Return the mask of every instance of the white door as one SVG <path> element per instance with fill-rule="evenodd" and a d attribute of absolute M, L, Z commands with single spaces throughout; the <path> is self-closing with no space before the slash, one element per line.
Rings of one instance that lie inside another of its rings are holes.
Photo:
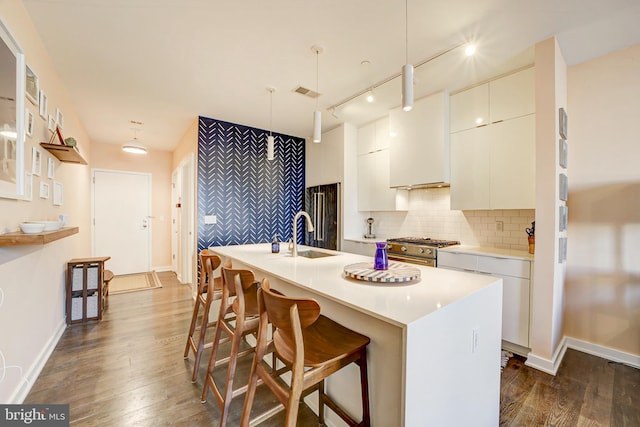
<path fill-rule="evenodd" d="M 194 230 L 193 211 L 192 207 L 194 202 L 194 182 L 193 178 L 194 170 L 194 156 L 192 155 L 180 165 L 181 202 L 180 215 L 180 231 L 181 267 L 181 279 L 182 283 L 191 283 L 194 291 L 198 281 L 193 278 L 193 269 L 195 260 L 194 251 Z"/>
<path fill-rule="evenodd" d="M 150 248 L 151 238 L 151 174 L 120 171 L 93 170 L 93 256 L 112 256 L 108 263 L 108 269 L 117 275 L 144 272 L 150 271 L 151 252 Z"/>

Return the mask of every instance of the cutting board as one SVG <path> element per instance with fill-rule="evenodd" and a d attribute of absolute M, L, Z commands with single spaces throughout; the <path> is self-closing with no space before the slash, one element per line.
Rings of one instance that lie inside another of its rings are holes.
<path fill-rule="evenodd" d="M 364 281 L 386 283 L 400 283 L 409 282 L 420 278 L 420 270 L 401 263 L 389 262 L 389 268 L 386 270 L 374 270 L 373 263 L 363 262 L 348 265 L 344 267 L 345 276 L 355 279 Z"/>

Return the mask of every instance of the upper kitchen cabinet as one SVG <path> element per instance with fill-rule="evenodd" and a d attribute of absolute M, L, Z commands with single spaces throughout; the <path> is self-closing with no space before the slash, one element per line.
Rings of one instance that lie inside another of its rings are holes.
<path fill-rule="evenodd" d="M 408 197 L 407 190 L 401 190 L 390 187 L 389 177 L 390 173 L 389 158 L 389 119 L 385 117 L 358 128 L 358 160 L 357 164 L 358 174 L 358 195 L 357 202 L 359 211 L 391 211 L 408 209 Z"/>
<path fill-rule="evenodd" d="M 525 116 L 474 129 L 456 133 L 451 135 L 451 209 L 458 210 L 515 209 L 535 209 L 535 114 Z"/>
<path fill-rule="evenodd" d="M 451 96 L 450 104 L 451 120 L 450 124 L 452 133 L 483 126 L 531 114 L 535 112 L 535 72 L 533 67 L 505 76 L 460 92 Z"/>
<path fill-rule="evenodd" d="M 451 133 L 482 126 L 489 124 L 489 84 L 483 84 L 450 96 L 450 113 L 451 111 L 450 129 Z"/>
<path fill-rule="evenodd" d="M 495 209 L 535 209 L 535 76 L 533 68 L 528 68 L 452 96 L 451 105 L 451 209 L 460 210 Z M 489 119 L 478 126 L 470 125 L 475 112 L 482 111 L 474 106 L 474 102 L 482 97 L 484 90 L 478 88 L 486 88 L 489 101 Z M 465 99 L 470 103 L 468 110 L 464 108 Z"/>
<path fill-rule="evenodd" d="M 489 105 L 490 109 L 489 113 L 491 123 L 495 123 L 535 113 L 535 72 L 533 67 L 526 69 L 489 82 Z"/>
<path fill-rule="evenodd" d="M 384 117 L 358 128 L 358 150 L 357 154 L 361 155 L 389 148 L 389 117 Z"/>
<path fill-rule="evenodd" d="M 399 107 L 390 111 L 389 121 L 390 137 L 389 141 L 390 161 L 390 187 L 416 187 L 429 185 L 448 184 L 450 179 L 449 154 L 449 96 L 447 92 L 440 92 L 416 101 L 412 110 L 407 113 Z"/>

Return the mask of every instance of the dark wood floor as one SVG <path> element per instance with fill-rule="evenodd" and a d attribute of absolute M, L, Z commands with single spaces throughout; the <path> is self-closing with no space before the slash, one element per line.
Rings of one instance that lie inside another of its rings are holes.
<path fill-rule="evenodd" d="M 204 405 L 199 402 L 208 354 L 204 358 L 196 384 L 190 382 L 193 357 L 185 361 L 182 357 L 192 310 L 191 287 L 179 284 L 173 273 L 158 273 L 164 288 L 109 296 L 110 303 L 102 322 L 68 327 L 24 403 L 69 403 L 72 425 L 105 426 L 218 425 L 219 411 L 212 394 Z M 640 426 L 640 370 L 568 349 L 557 376 L 551 376 L 525 366 L 521 358 L 513 357 L 502 374 L 501 397 L 501 426 Z M 255 412 L 275 405 L 275 398 L 267 391 L 260 387 Z M 299 426 L 317 425 L 317 417 L 303 404 L 298 421 Z M 243 400 L 242 395 L 234 400 L 228 426 L 238 426 Z M 247 381 L 248 361 L 241 366 L 237 381 Z M 277 427 L 283 423 L 281 414 L 262 425 Z M 224 369 L 220 369 L 218 381 L 223 382 Z"/>

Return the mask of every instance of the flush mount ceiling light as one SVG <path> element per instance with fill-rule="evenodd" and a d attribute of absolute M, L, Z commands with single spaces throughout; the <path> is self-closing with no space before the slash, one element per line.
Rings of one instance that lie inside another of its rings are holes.
<path fill-rule="evenodd" d="M 405 64 L 402 68 L 402 107 L 404 111 L 410 111 L 413 107 L 414 100 L 413 99 L 413 81 L 414 67 L 409 63 L 408 56 L 408 0 L 405 0 Z"/>
<path fill-rule="evenodd" d="M 146 154 L 147 150 L 146 146 L 141 143 L 137 140 L 137 129 L 133 128 L 134 134 L 133 140 L 126 143 L 121 147 L 124 152 L 135 154 Z"/>
<path fill-rule="evenodd" d="M 273 87 L 268 87 L 267 89 L 270 93 L 270 117 L 269 134 L 267 138 L 267 160 L 274 160 L 274 149 L 275 143 L 274 138 L 272 134 L 272 128 L 273 108 L 272 101 L 273 97 L 273 93 L 276 89 Z"/>
<path fill-rule="evenodd" d="M 313 123 L 313 143 L 321 143 L 321 112 L 318 108 L 318 97 L 316 97 L 316 108 L 314 112 Z M 323 51 L 323 47 L 315 45 L 310 48 L 316 55 L 316 92 L 319 93 L 319 56 Z"/>

